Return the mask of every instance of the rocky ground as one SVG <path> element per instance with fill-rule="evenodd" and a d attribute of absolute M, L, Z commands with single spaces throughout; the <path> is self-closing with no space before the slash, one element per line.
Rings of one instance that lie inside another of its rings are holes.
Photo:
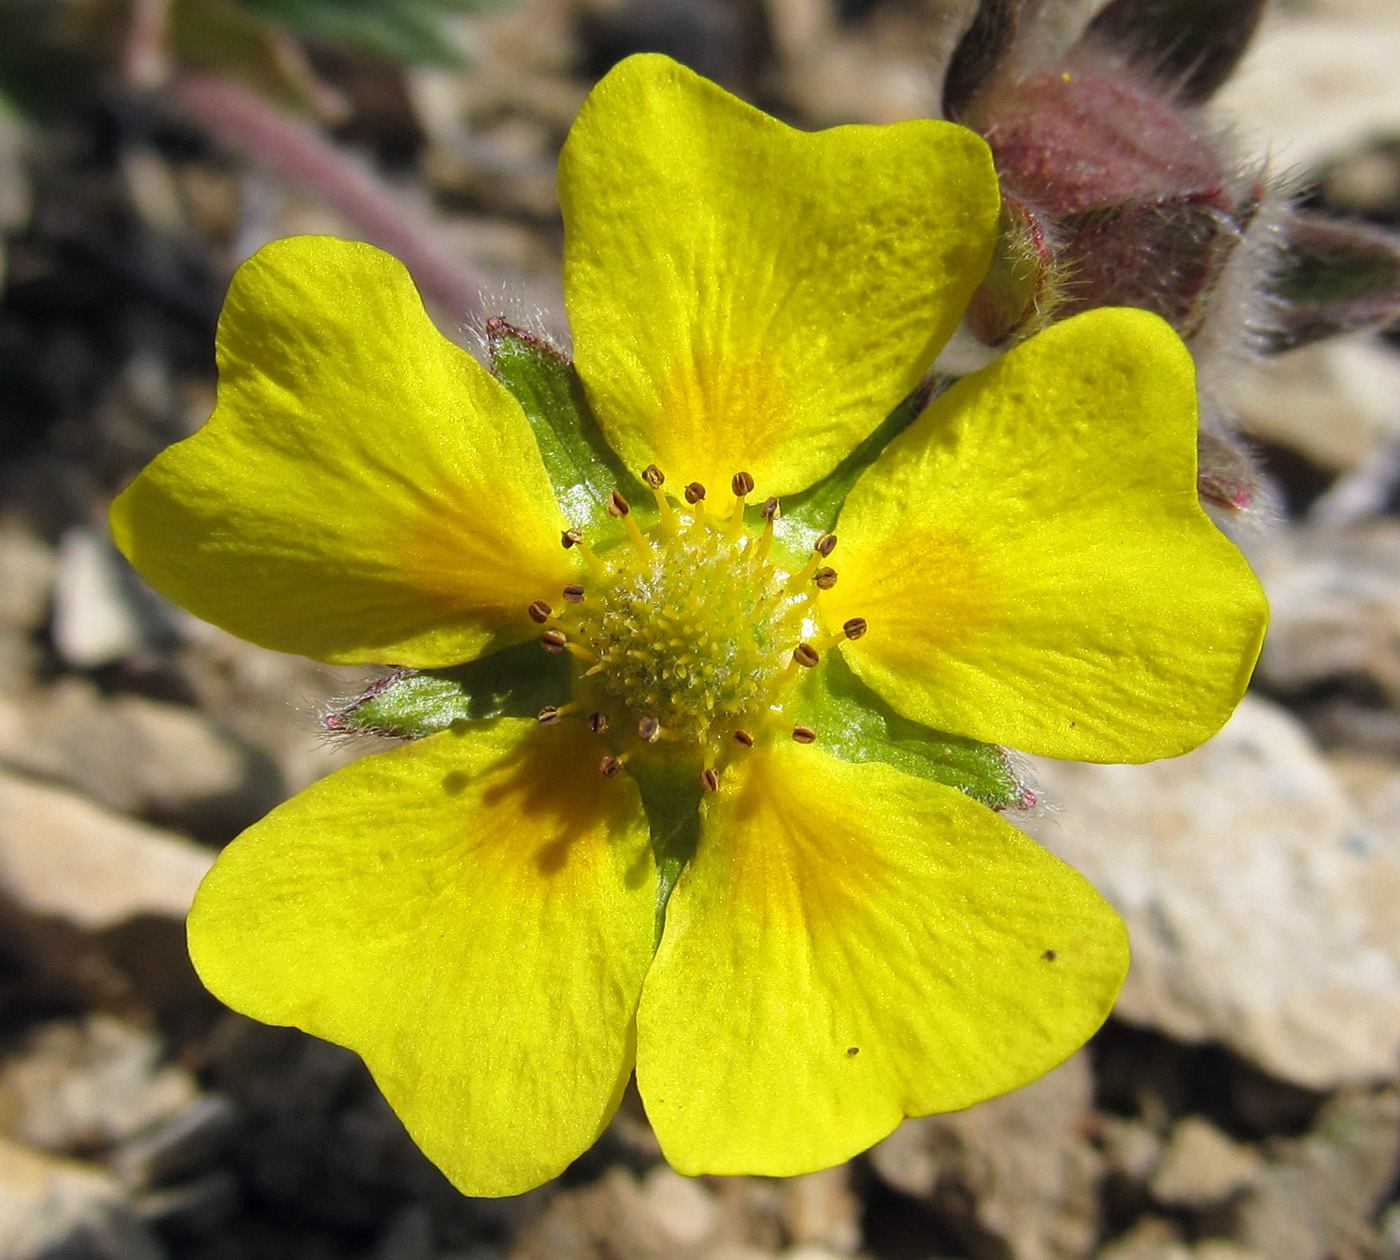
<path fill-rule="evenodd" d="M 1300 350 L 1241 376 L 1236 403 L 1275 483 L 1280 519 L 1241 538 L 1271 593 L 1274 623 L 1254 690 L 1221 737 L 1180 760 L 1142 767 L 1036 766 L 1048 808 L 1030 823 L 1039 839 L 1089 875 L 1129 919 L 1136 959 L 1116 1017 L 1089 1047 L 1032 1087 L 961 1114 L 911 1122 L 851 1165 L 791 1181 L 680 1178 L 662 1163 L 635 1097 L 598 1145 L 559 1181 L 513 1201 L 465 1201 L 418 1154 L 352 1054 L 229 1014 L 201 991 L 183 954 L 181 916 L 216 849 L 282 798 L 359 752 L 318 735 L 318 704 L 355 688 L 353 675 L 246 646 L 144 592 L 106 539 L 105 504 L 147 458 L 203 421 L 212 400 L 211 325 L 232 266 L 263 241 L 302 230 L 361 235 L 342 203 L 241 155 L 170 103 L 112 91 L 25 128 L 0 113 L 0 437 L 6 462 L 0 475 L 0 1257 L 123 1260 L 830 1260 L 834 1258 L 1006 1260 L 1400 1260 L 1400 358 L 1394 341 L 1363 336 Z M 552 173 L 557 148 L 591 78 L 626 51 L 658 47 L 809 125 L 935 113 L 940 0 L 522 0 L 461 24 L 475 58 L 470 71 L 410 70 L 313 48 L 315 68 L 351 105 L 335 136 L 371 161 L 400 200 L 427 219 L 463 277 L 558 313 L 560 236 Z M 1247 148 L 1269 151 L 1313 205 L 1400 226 L 1400 12 L 1393 0 L 1281 0 L 1219 108 Z"/>

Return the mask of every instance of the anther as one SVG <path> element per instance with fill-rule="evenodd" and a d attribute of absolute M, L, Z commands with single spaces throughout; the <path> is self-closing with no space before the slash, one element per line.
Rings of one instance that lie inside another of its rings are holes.
<path fill-rule="evenodd" d="M 665 479 L 664 475 L 661 471 L 655 464 L 651 464 L 644 470 L 642 475 L 643 479 L 650 488 L 657 489 L 661 487 L 664 483 Z"/>
<path fill-rule="evenodd" d="M 541 599 L 531 603 L 527 610 L 528 614 L 533 621 L 542 625 L 547 622 L 553 611 L 551 605 Z"/>
<path fill-rule="evenodd" d="M 547 650 L 553 652 L 562 652 L 569 644 L 566 636 L 563 632 L 551 628 L 542 635 L 541 640 L 543 647 Z"/>
<path fill-rule="evenodd" d="M 847 639 L 855 640 L 860 638 L 867 632 L 868 624 L 865 618 L 855 616 L 844 623 L 842 629 Z"/>
<path fill-rule="evenodd" d="M 572 584 L 563 589 L 563 596 L 565 600 L 571 603 L 577 604 L 582 602 L 584 598 L 584 589 L 582 585 Z"/>
<path fill-rule="evenodd" d="M 753 491 L 755 483 L 753 477 L 747 472 L 741 471 L 734 475 L 731 482 L 731 487 L 735 496 L 742 499 Z"/>
<path fill-rule="evenodd" d="M 607 508 L 610 515 L 617 518 L 626 517 L 630 511 L 630 507 L 626 500 L 617 490 L 610 492 Z"/>
<path fill-rule="evenodd" d="M 780 502 L 777 497 L 768 497 L 762 506 L 761 511 L 762 520 L 771 521 L 778 517 Z"/>
<path fill-rule="evenodd" d="M 747 730 L 740 728 L 733 732 L 733 741 L 744 748 L 753 748 L 755 741 L 754 736 Z"/>
<path fill-rule="evenodd" d="M 806 668 L 814 667 L 819 661 L 820 657 L 818 652 L 810 643 L 802 642 L 792 652 L 792 659 L 794 663 Z"/>
<path fill-rule="evenodd" d="M 660 735 L 660 722 L 653 716 L 648 715 L 642 717 L 638 723 L 638 735 L 647 744 L 656 742 Z"/>
<path fill-rule="evenodd" d="M 548 726 L 558 724 L 561 719 L 561 713 L 558 707 L 554 706 L 546 706 L 539 711 L 537 716 L 537 720 L 540 725 Z"/>
<path fill-rule="evenodd" d="M 827 558 L 832 554 L 837 544 L 837 537 L 833 534 L 826 534 L 819 538 L 814 546 L 814 550 L 818 552 L 823 558 Z"/>
<path fill-rule="evenodd" d="M 608 715 L 600 711 L 596 711 L 588 715 L 587 721 L 590 731 L 596 734 L 604 732 L 608 728 L 609 722 Z"/>
<path fill-rule="evenodd" d="M 693 506 L 704 500 L 706 496 L 705 486 L 698 482 L 692 482 L 685 487 L 684 494 L 687 503 Z"/>
<path fill-rule="evenodd" d="M 814 582 L 820 590 L 828 590 L 834 587 L 837 581 L 837 572 L 833 569 L 825 566 L 818 569 L 814 575 Z"/>
<path fill-rule="evenodd" d="M 707 767 L 700 774 L 699 778 L 703 789 L 707 792 L 714 792 L 718 790 L 719 784 L 719 776 L 717 771 L 711 767 Z"/>
<path fill-rule="evenodd" d="M 583 537 L 582 532 L 576 528 L 569 528 L 562 532 L 561 537 L 562 546 L 567 550 L 582 543 Z"/>
<path fill-rule="evenodd" d="M 806 725 L 798 724 L 793 727 L 792 733 L 792 737 L 797 743 L 806 745 L 814 742 L 817 737 L 815 730 Z"/>
<path fill-rule="evenodd" d="M 614 777 L 621 773 L 624 767 L 625 759 L 617 756 L 609 755 L 603 758 L 599 767 L 600 773 L 604 776 L 610 778 Z"/>

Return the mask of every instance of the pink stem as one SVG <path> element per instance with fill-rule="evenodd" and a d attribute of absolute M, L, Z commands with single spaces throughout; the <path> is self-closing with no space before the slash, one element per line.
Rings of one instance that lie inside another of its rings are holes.
<path fill-rule="evenodd" d="M 482 292 L 489 286 L 448 247 L 429 218 L 390 191 L 366 163 L 329 142 L 314 126 L 289 116 L 235 81 L 216 75 L 180 73 L 171 80 L 168 90 L 178 106 L 223 144 L 286 181 L 315 193 L 351 221 L 369 242 L 398 257 L 407 266 L 424 296 L 458 319 L 480 311 Z"/>

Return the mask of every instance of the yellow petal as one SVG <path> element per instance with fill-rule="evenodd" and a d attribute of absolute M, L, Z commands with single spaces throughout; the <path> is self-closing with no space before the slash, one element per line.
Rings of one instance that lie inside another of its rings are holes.
<path fill-rule="evenodd" d="M 679 485 L 694 480 L 725 493 L 735 471 L 751 472 L 760 496 L 800 490 L 830 469 L 912 389 L 950 334 L 989 263 L 997 220 L 998 190 L 986 147 L 972 132 L 938 121 L 915 121 L 884 127 L 850 126 L 809 135 L 787 127 L 664 57 L 647 55 L 621 62 L 591 93 L 570 134 L 560 163 L 560 192 L 565 220 L 565 290 L 578 367 L 607 438 L 635 471 L 654 461 Z"/>
<path fill-rule="evenodd" d="M 1183 753 L 1217 731 L 1244 694 L 1267 622 L 1266 598 L 1242 556 L 1201 511 L 1196 495 L 1196 407 L 1192 360 L 1165 322 L 1138 310 L 1097 310 L 1055 325 L 953 388 L 887 449 L 853 489 L 838 520 L 840 583 L 822 601 L 832 625 L 863 615 L 870 631 L 843 649 L 853 669 L 903 714 L 939 729 L 1054 757 L 1134 762 Z"/>
<path fill-rule="evenodd" d="M 682 1173 L 800 1174 L 844 1160 L 886 1136 L 904 1116 L 958 1109 L 1026 1083 L 1062 1061 L 1100 1027 L 1128 967 L 1122 921 L 1085 880 L 989 810 L 950 788 L 873 763 L 852 765 L 793 743 L 764 746 L 733 766 L 707 808 L 697 853 L 671 895 L 663 939 L 645 983 L 638 1018 L 638 1084 L 666 1158 Z"/>
<path fill-rule="evenodd" d="M 304 236 L 269 245 L 237 271 L 217 334 L 220 377 L 217 410 L 202 430 L 160 455 L 115 502 L 111 522 L 118 544 L 152 586 L 199 616 L 264 646 L 338 663 L 377 662 L 426 667 L 456 664 L 535 630 L 523 612 L 532 600 L 554 596 L 573 577 L 558 537 L 564 524 L 523 411 L 502 385 L 434 328 L 404 267 L 370 245 Z"/>
<path fill-rule="evenodd" d="M 276 810 L 226 848 L 200 889 L 189 922 L 190 952 L 203 982 L 232 1008 L 269 1023 L 293 1025 L 359 1052 L 419 1146 L 465 1194 L 491 1196 L 520 1193 L 555 1175 L 594 1141 L 616 1107 L 632 1066 L 635 1006 L 650 952 L 656 883 L 640 801 L 630 778 L 600 776 L 595 745 L 575 730 L 503 720 L 490 726 L 449 732 L 353 763 Z"/>

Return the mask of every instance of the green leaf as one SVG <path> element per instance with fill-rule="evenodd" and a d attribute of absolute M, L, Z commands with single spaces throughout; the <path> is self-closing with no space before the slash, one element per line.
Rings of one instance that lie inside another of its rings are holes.
<path fill-rule="evenodd" d="M 327 730 L 337 734 L 362 734 L 404 739 L 419 739 L 463 722 L 488 720 L 500 717 L 535 717 L 546 705 L 563 703 L 571 693 L 569 658 L 548 654 L 533 640 L 448 670 L 419 671 L 399 670 L 376 681 L 359 696 L 335 708 L 323 719 Z"/>
<path fill-rule="evenodd" d="M 787 713 L 795 722 L 814 729 L 820 747 L 837 758 L 850 762 L 880 761 L 908 774 L 945 784 L 996 810 L 1026 806 L 1027 790 L 1014 773 L 1005 750 L 970 739 L 935 731 L 898 714 L 853 673 L 837 651 L 825 654 L 819 668 L 811 669 Z"/>
<path fill-rule="evenodd" d="M 533 429 L 543 459 L 566 519 L 574 526 L 585 529 L 610 523 L 606 505 L 613 490 L 637 491 L 641 485 L 626 472 L 604 438 L 586 398 L 583 385 L 571 362 L 548 343 L 496 317 L 486 323 L 492 371 L 519 401 Z"/>
<path fill-rule="evenodd" d="M 460 65 L 464 53 L 444 28 L 443 19 L 447 14 L 477 11 L 495 0 L 240 0 L 245 7 L 304 36 L 364 48 L 395 61 L 411 64 Z"/>

